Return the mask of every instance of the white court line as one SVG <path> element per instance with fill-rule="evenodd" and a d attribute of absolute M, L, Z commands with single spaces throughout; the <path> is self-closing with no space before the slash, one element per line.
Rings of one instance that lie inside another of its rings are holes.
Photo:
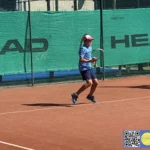
<path fill-rule="evenodd" d="M 63 106 L 59 106 L 59 107 L 48 108 L 36 109 L 28 110 L 20 111 L 16 111 L 10 112 L 0 113 L 0 117 L 2 115 L 12 114 L 25 113 L 27 113 L 36 111 L 40 111 L 54 109 L 67 108 Z M 99 102 L 98 102 L 94 105 L 101 104 L 110 103 L 121 102 L 134 100 L 141 99 L 146 99 L 150 98 L 150 96 L 145 96 L 147 97 L 140 97 L 132 98 L 122 99 L 114 100 Z M 91 103 L 89 103 L 81 105 L 79 104 L 80 105 L 76 105 L 70 104 L 70 106 L 77 107 L 81 107 L 87 105 L 93 105 L 92 101 Z M 69 107 L 69 104 L 68 105 Z"/>
<path fill-rule="evenodd" d="M 101 102 L 99 103 L 107 103 L 120 102 L 133 100 L 142 99 L 146 99 L 150 98 L 150 96 L 145 96 L 147 97 L 143 97 L 131 98 L 123 99 L 117 100 L 113 100 Z"/>
<path fill-rule="evenodd" d="M 0 141 L 0 143 L 6 145 L 15 147 L 26 150 L 35 150 L 33 149 L 29 148 L 17 145 L 9 143 L 2 141 Z"/>

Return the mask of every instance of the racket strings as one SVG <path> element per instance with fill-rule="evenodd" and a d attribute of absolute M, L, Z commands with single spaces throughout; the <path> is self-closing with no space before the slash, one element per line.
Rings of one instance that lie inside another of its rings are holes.
<path fill-rule="evenodd" d="M 94 58 L 94 57 L 99 59 L 99 58 L 103 57 L 103 50 L 99 48 L 95 49 L 92 51 L 92 58 Z M 92 63 L 94 67 L 98 67 L 98 65 L 97 65 L 99 61 L 98 59 L 97 61 Z"/>

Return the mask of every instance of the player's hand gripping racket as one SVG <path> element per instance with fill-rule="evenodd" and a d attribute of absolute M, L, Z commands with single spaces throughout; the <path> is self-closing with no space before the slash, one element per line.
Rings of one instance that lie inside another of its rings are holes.
<path fill-rule="evenodd" d="M 93 50 L 92 51 L 92 58 L 93 58 L 97 61 L 93 62 L 92 63 L 95 68 L 98 67 L 97 62 L 103 54 L 103 49 L 97 48 Z"/>

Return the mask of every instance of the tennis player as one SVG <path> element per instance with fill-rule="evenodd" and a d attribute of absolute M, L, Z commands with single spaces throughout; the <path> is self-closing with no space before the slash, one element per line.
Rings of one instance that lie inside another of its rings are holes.
<path fill-rule="evenodd" d="M 71 95 L 72 96 L 72 100 L 73 104 L 76 104 L 77 102 L 77 100 L 80 94 L 88 88 L 91 87 L 90 90 L 90 91 L 86 98 L 91 101 L 95 103 L 96 102 L 97 102 L 93 94 L 94 94 L 95 91 L 98 84 L 98 81 L 95 74 L 92 69 L 91 64 L 91 63 L 95 63 L 97 60 L 97 58 L 93 58 L 91 57 L 92 49 L 91 44 L 92 46 L 92 40 L 94 40 L 94 38 L 89 35 L 88 36 L 87 34 L 82 37 L 82 41 L 84 42 L 83 47 L 82 45 L 79 49 L 78 55 L 79 53 L 79 63 L 78 65 L 80 73 L 81 73 L 82 79 L 86 81 L 79 89 L 79 90 Z"/>

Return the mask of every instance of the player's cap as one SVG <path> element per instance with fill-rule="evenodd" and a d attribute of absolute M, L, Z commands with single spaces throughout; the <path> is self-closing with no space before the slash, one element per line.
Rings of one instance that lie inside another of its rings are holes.
<path fill-rule="evenodd" d="M 95 39 L 93 37 L 89 35 L 85 35 L 83 38 L 83 41 L 89 40 L 87 41 L 90 41 Z"/>

